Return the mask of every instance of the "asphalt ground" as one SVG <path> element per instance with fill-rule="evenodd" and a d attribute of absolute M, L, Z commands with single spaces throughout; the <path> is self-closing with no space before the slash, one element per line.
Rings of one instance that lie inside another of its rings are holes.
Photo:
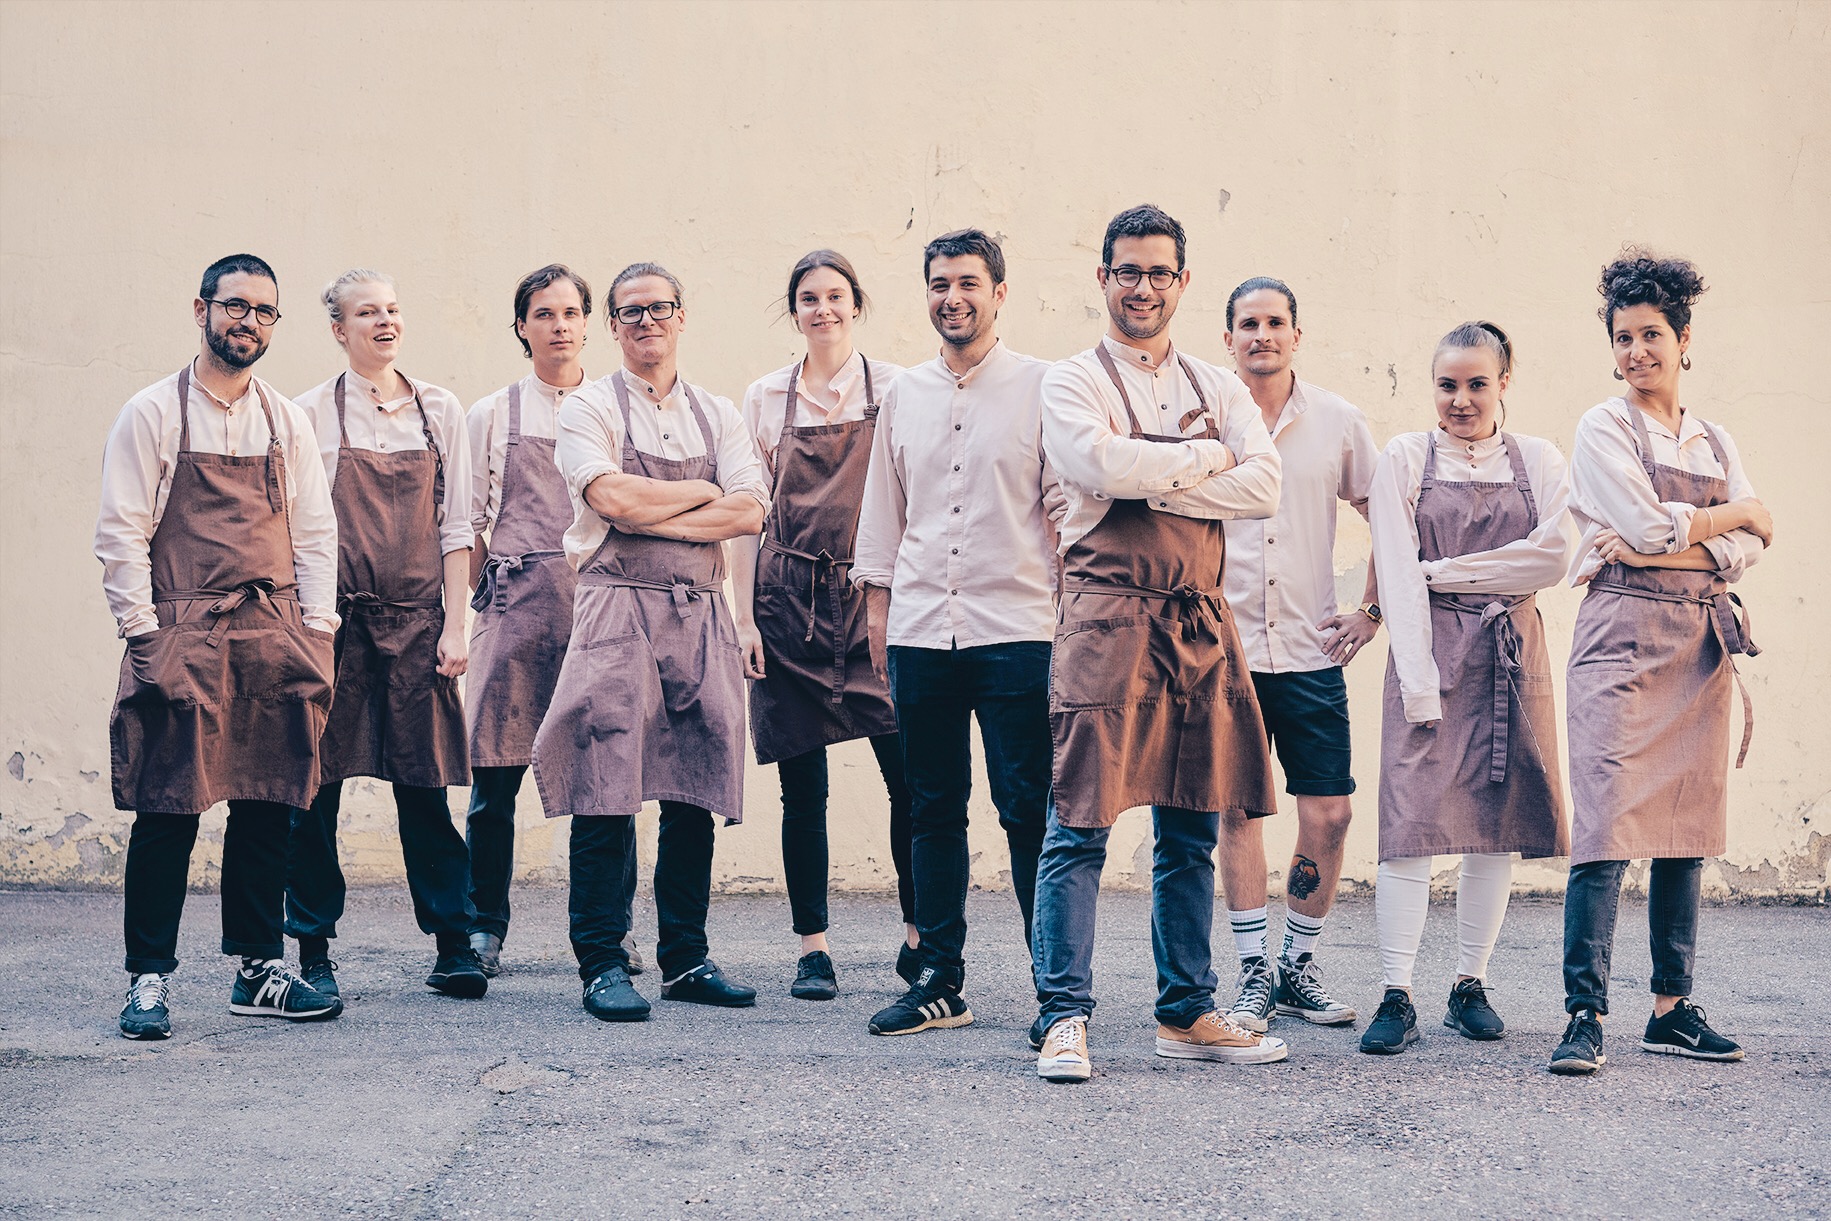
<path fill-rule="evenodd" d="M 1397 1058 L 1358 1054 L 1357 1035 L 1380 996 L 1371 902 L 1344 900 L 1330 921 L 1322 956 L 1333 992 L 1364 1014 L 1352 1031 L 1273 1022 L 1292 1050 L 1283 1064 L 1238 1067 L 1155 1058 L 1147 898 L 1131 892 L 1105 896 L 1095 964 L 1101 1004 L 1090 1029 L 1095 1078 L 1082 1086 L 1040 1082 L 1024 1034 L 1034 1014 L 1015 903 L 1007 893 L 971 896 L 967 995 L 977 1019 L 969 1028 L 887 1039 L 866 1034 L 866 1019 L 902 990 L 890 967 L 901 928 L 889 898 L 836 898 L 832 933 L 843 995 L 825 1004 L 788 998 L 796 950 L 783 897 L 719 897 L 709 922 L 715 960 L 763 993 L 755 1010 L 726 1011 L 659 1001 L 648 1024 L 607 1026 L 585 1016 L 565 932 L 564 890 L 521 888 L 503 974 L 479 1002 L 444 999 L 422 986 L 433 955 L 402 889 L 355 890 L 336 952 L 348 1008 L 341 1020 L 308 1026 L 230 1016 L 215 895 L 188 900 L 169 1043 L 128 1043 L 115 1032 L 123 988 L 116 895 L 0 892 L 0 1212 L 27 1216 L 894 1217 L 1428 1216 L 1816 1216 L 1831 1211 L 1831 1049 L 1817 1004 L 1831 975 L 1831 918 L 1823 907 L 1712 906 L 1702 919 L 1697 998 L 1718 1028 L 1744 1042 L 1745 1062 L 1713 1065 L 1638 1051 L 1648 1007 L 1644 906 L 1623 903 L 1605 1070 L 1590 1080 L 1551 1077 L 1544 1065 L 1561 1032 L 1558 902 L 1516 899 L 1492 966 L 1493 999 L 1511 1028 L 1500 1043 L 1471 1043 L 1438 1025 L 1454 968 L 1454 909 L 1434 904 L 1416 979 L 1424 1041 Z M 636 983 L 653 1000 L 660 988 L 653 971 Z M 653 910 L 639 901 L 637 924 L 653 932 Z"/>

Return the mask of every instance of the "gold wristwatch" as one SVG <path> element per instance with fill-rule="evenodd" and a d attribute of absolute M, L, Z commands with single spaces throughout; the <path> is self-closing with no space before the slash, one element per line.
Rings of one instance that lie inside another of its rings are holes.
<path fill-rule="evenodd" d="M 1358 609 L 1365 615 L 1377 626 L 1383 623 L 1383 613 L 1379 605 L 1374 602 L 1367 602 Z"/>

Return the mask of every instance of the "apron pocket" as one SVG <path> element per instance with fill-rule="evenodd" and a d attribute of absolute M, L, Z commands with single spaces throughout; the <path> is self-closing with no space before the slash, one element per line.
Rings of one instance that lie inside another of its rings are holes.
<path fill-rule="evenodd" d="M 831 660 L 834 654 L 834 630 L 830 593 L 824 583 L 817 589 L 812 638 L 808 639 L 809 617 L 807 588 L 759 586 L 755 590 L 753 614 L 764 641 L 766 655 L 786 658 Z M 853 598 L 845 597 L 840 604 L 841 630 L 852 607 Z"/>
<path fill-rule="evenodd" d="M 1178 621 L 1150 615 L 1137 615 L 1077 622 L 1063 627 L 1055 642 L 1051 662 L 1051 712 L 1131 707 L 1143 700 L 1176 693 L 1166 685 L 1165 676 L 1181 676 L 1176 646 L 1185 626 Z"/>
<path fill-rule="evenodd" d="M 209 624 L 194 630 L 170 625 L 128 642 L 127 665 L 130 690 L 121 701 L 125 704 L 186 704 L 215 703 L 225 693 L 227 672 L 219 651 L 204 643 Z"/>
<path fill-rule="evenodd" d="M 369 616 L 364 619 L 376 653 L 375 659 L 388 687 L 406 689 L 421 689 L 455 681 L 438 676 L 438 641 L 443 629 L 443 612 Z"/>
<path fill-rule="evenodd" d="M 236 698 L 306 702 L 328 704 L 333 673 L 332 638 L 324 632 L 277 622 L 267 627 L 229 630 L 222 642 L 229 666 L 229 673 Z"/>

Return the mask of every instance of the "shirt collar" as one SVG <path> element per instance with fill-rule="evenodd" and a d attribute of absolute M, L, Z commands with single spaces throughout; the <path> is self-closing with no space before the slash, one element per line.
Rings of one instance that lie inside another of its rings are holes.
<path fill-rule="evenodd" d="M 855 349 L 853 353 L 830 380 L 826 388 L 842 401 L 850 387 L 862 377 L 864 357 Z M 808 385 L 805 372 L 797 375 L 798 392 Z M 796 363 L 805 371 L 805 360 Z"/>
<path fill-rule="evenodd" d="M 1152 364 L 1148 353 L 1115 340 L 1109 335 L 1103 335 L 1100 342 L 1119 365 L 1140 368 L 1154 373 L 1166 368 L 1175 368 L 1177 361 L 1177 353 L 1172 343 L 1162 364 Z"/>
<path fill-rule="evenodd" d="M 1489 456 L 1505 446 L 1503 430 L 1499 429 L 1490 437 L 1473 441 L 1465 441 L 1452 436 L 1440 426 L 1434 430 L 1434 443 L 1446 452 L 1479 459 Z"/>
<path fill-rule="evenodd" d="M 1291 391 L 1272 431 L 1274 437 L 1286 428 L 1292 425 L 1307 411 L 1308 405 L 1301 380 L 1293 377 Z"/>
<path fill-rule="evenodd" d="M 559 387 L 546 383 L 535 373 L 528 374 L 528 384 L 535 393 L 550 401 L 558 402 L 568 395 L 576 393 L 590 383 L 589 373 L 585 373 L 579 382 L 574 385 L 566 387 Z"/>
<path fill-rule="evenodd" d="M 943 374 L 955 382 L 958 387 L 964 388 L 985 370 L 1001 360 L 1007 349 L 1000 338 L 978 363 L 963 373 L 956 373 L 947 365 L 944 354 L 937 353 L 936 361 Z"/>
<path fill-rule="evenodd" d="M 237 409 L 250 402 L 256 394 L 255 379 L 251 374 L 247 390 L 233 402 L 222 400 L 207 388 L 197 376 L 196 363 L 197 358 L 192 359 L 190 384 L 201 392 L 207 401 L 222 410 L 229 411 Z"/>
<path fill-rule="evenodd" d="M 682 398 L 686 382 L 677 369 L 674 385 L 666 394 L 660 395 L 658 401 L 649 397 L 657 391 L 651 384 L 625 367 L 619 367 L 618 372 L 628 389 L 644 401 L 653 403 L 658 407 Z"/>
<path fill-rule="evenodd" d="M 392 413 L 413 401 L 416 388 L 413 382 L 404 374 L 399 374 L 409 390 L 405 396 L 391 400 L 379 400 L 380 388 L 371 380 L 351 369 L 347 371 L 346 389 L 362 401 L 375 406 L 381 411 Z"/>

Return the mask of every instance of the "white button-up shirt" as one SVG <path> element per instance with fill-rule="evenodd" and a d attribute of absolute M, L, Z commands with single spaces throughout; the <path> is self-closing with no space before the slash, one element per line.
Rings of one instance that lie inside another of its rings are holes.
<path fill-rule="evenodd" d="M 1153 365 L 1146 353 L 1103 336 L 1101 342 L 1113 358 L 1143 432 L 1178 437 L 1203 426 L 1193 418 L 1186 430 L 1181 421 L 1198 409 L 1199 399 L 1181 363 L 1186 360 L 1199 383 L 1221 437 L 1170 444 L 1132 437 L 1125 405 L 1094 348 L 1054 364 L 1043 381 L 1043 435 L 1048 458 L 1060 475 L 1067 509 L 1059 540 L 1063 554 L 1102 521 L 1113 499 L 1139 499 L 1156 511 L 1209 520 L 1269 516 L 1277 510 L 1281 463 L 1248 389 L 1233 372 L 1171 351 L 1161 365 Z M 1223 471 L 1224 449 L 1233 453 L 1237 464 Z"/>
<path fill-rule="evenodd" d="M 1567 524 L 1568 490 L 1565 459 L 1551 442 L 1512 433 L 1519 446 L 1539 518 L 1527 537 L 1487 551 L 1421 561 L 1416 509 L 1428 448 L 1437 445 L 1436 479 L 1440 482 L 1513 482 L 1515 477 L 1500 434 L 1474 442 L 1459 440 L 1440 429 L 1398 435 L 1388 445 L 1378 463 L 1369 498 L 1369 520 L 1378 575 L 1378 591 L 1407 720 L 1414 725 L 1441 718 L 1440 671 L 1434 656 L 1429 593 L 1525 595 L 1558 583 L 1565 570 L 1569 544 Z"/>
<path fill-rule="evenodd" d="M 471 548 L 474 539 L 469 510 L 472 482 L 469 445 L 462 404 L 451 391 L 401 375 L 413 392 L 417 391 L 444 465 L 444 500 L 436 507 L 441 555 Z M 351 448 L 390 453 L 427 449 L 425 430 L 413 393 L 386 401 L 375 383 L 353 371 L 345 371 L 345 424 Z M 298 396 L 297 402 L 313 420 L 326 477 L 334 488 L 340 445 L 339 421 L 334 396 L 336 376 Z"/>
<path fill-rule="evenodd" d="M 1639 410 L 1617 396 L 1587 411 L 1578 423 L 1570 466 L 1571 510 L 1581 535 L 1570 584 L 1585 584 L 1604 564 L 1592 544 L 1602 528 L 1614 529 L 1629 547 L 1646 554 L 1674 554 L 1685 551 L 1693 517 L 1700 510 L 1687 502 L 1660 502 L 1642 465 L 1631 413 Z M 1726 473 L 1712 451 L 1701 419 L 1683 410 L 1678 436 L 1650 415 L 1644 415 L 1654 463 L 1701 475 L 1728 479 L 1727 498 L 1734 501 L 1755 495 L 1732 438 L 1718 425 L 1716 431 L 1730 465 Z M 1702 543 L 1717 562 L 1719 575 L 1731 582 L 1739 580 L 1748 565 L 1759 561 L 1765 546 L 1755 534 L 1739 529 L 1714 536 Z"/>
<path fill-rule="evenodd" d="M 1270 519 L 1236 519 L 1226 522 L 1225 598 L 1234 612 L 1248 667 L 1255 672 L 1309 672 L 1338 665 L 1324 653 L 1320 623 L 1338 612 L 1333 555 L 1339 503 L 1345 502 L 1363 516 L 1379 452 L 1364 414 L 1340 396 L 1297 379 L 1270 435 L 1282 461 L 1282 488 L 1277 514 Z"/>
<path fill-rule="evenodd" d="M 855 422 L 863 419 L 868 402 L 865 392 L 864 363 L 866 358 L 855 352 L 818 396 L 809 393 L 805 375 L 798 379 L 795 427 Z M 768 484 L 772 487 L 776 455 L 785 424 L 788 384 L 797 366 L 792 364 L 758 379 L 747 388 L 740 413 L 754 440 Z M 881 407 L 890 385 L 902 371 L 901 367 L 871 359 L 870 366 L 872 389 Z"/>
<path fill-rule="evenodd" d="M 1043 454 L 1040 387 L 1049 363 L 1012 352 L 1000 340 L 972 370 L 956 375 L 941 356 L 903 372 L 885 394 L 875 433 L 852 574 L 854 583 L 891 589 L 888 644 L 940 649 L 1053 639 L 1056 589 L 1055 536 L 1063 504 L 1060 485 Z"/>
<path fill-rule="evenodd" d="M 468 443 L 473 462 L 470 498 L 470 525 L 477 537 L 489 535 L 499 515 L 509 427 L 509 387 L 505 387 L 472 405 L 467 414 Z M 533 438 L 555 438 L 557 411 L 564 399 L 590 383 L 588 378 L 569 388 L 548 385 L 532 372 L 519 381 L 521 400 L 521 433 Z"/>
<path fill-rule="evenodd" d="M 151 578 L 150 541 L 165 512 L 179 448 L 181 423 L 177 372 L 134 395 L 122 409 L 106 443 L 94 550 L 103 567 L 104 591 L 121 637 L 142 635 L 158 628 Z M 335 611 L 337 568 L 336 521 L 311 422 L 305 412 L 266 383 L 252 378 L 246 394 L 231 404 L 215 398 L 196 380 L 194 368 L 188 407 L 192 451 L 251 457 L 266 453 L 270 435 L 255 383 L 265 389 L 286 465 L 295 579 L 304 623 L 314 628 L 333 633 L 341 623 Z"/>
<path fill-rule="evenodd" d="M 631 431 L 634 448 L 646 454 L 679 461 L 705 455 L 706 445 L 687 398 L 688 383 L 680 376 L 659 402 L 648 396 L 659 391 L 624 368 L 569 395 L 558 413 L 556 459 L 572 497 L 576 519 L 565 535 L 566 556 L 575 569 L 589 562 L 609 533 L 610 524 L 584 500 L 589 483 L 605 474 L 622 472 L 624 422 L 612 379 L 622 377 L 631 399 Z M 717 483 L 725 494 L 749 494 L 767 507 L 769 493 L 752 439 L 732 402 L 695 385 L 690 387 L 704 408 L 713 436 Z"/>

